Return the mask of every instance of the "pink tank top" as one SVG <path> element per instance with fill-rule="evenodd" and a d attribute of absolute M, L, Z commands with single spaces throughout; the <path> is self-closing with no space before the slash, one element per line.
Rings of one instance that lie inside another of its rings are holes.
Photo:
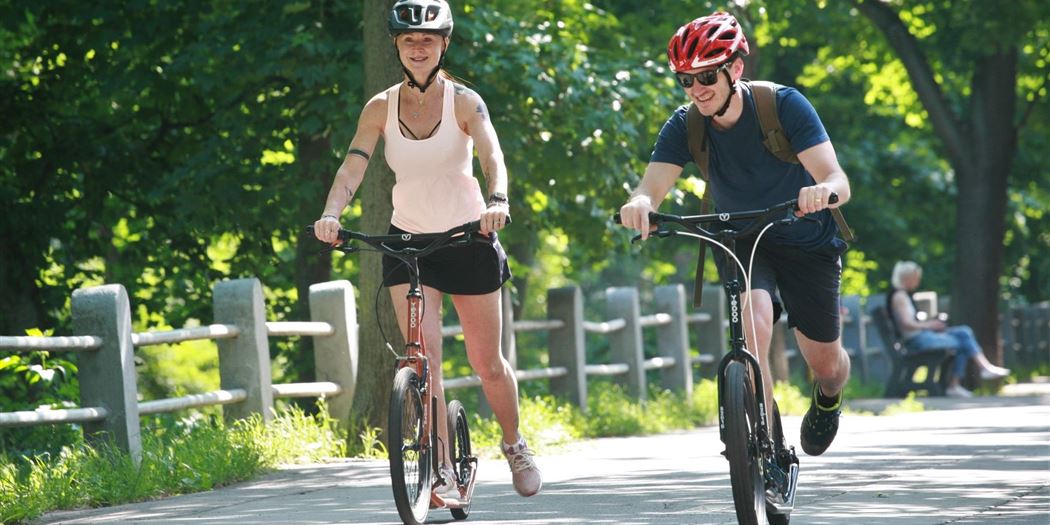
<path fill-rule="evenodd" d="M 412 233 L 441 232 L 479 218 L 486 205 L 479 184 L 472 171 L 473 141 L 458 125 L 454 111 L 454 90 L 452 81 L 445 80 L 444 85 L 441 122 L 433 135 L 420 141 L 405 138 L 398 123 L 399 84 L 387 89 L 388 112 L 384 133 L 384 150 L 386 161 L 397 176 L 392 193 L 393 212 L 391 223 L 402 230 Z"/>

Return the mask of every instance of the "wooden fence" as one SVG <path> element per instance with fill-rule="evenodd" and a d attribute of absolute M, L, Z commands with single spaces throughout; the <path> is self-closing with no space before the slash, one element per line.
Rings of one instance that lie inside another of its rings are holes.
<path fill-rule="evenodd" d="M 348 423 L 358 369 L 358 328 L 353 288 L 347 280 L 311 285 L 309 294 L 310 322 L 267 322 L 261 284 L 255 278 L 219 282 L 213 289 L 214 324 L 173 330 L 135 333 L 131 329 L 131 311 L 127 293 L 122 285 L 109 285 L 78 290 L 72 296 L 73 335 L 64 337 L 0 336 L 0 350 L 29 352 L 41 350 L 79 352 L 80 407 L 0 413 L 0 427 L 81 422 L 87 439 L 111 439 L 138 461 L 141 456 L 140 416 L 222 404 L 225 419 L 234 420 L 258 414 L 266 421 L 271 418 L 274 398 L 325 396 L 332 418 Z M 605 293 L 605 321 L 585 321 L 582 292 L 575 286 L 548 290 L 546 320 L 514 320 L 511 314 L 509 293 L 505 288 L 503 349 L 521 381 L 549 379 L 551 392 L 586 410 L 588 376 L 615 376 L 637 399 L 645 399 L 650 369 L 663 388 L 691 392 L 696 367 L 711 375 L 712 365 L 726 352 L 724 293 L 720 287 L 704 287 L 704 309 L 688 312 L 685 289 L 681 284 L 654 288 L 651 312 L 644 315 L 637 288 L 608 288 Z M 134 347 L 202 339 L 215 339 L 219 348 L 220 390 L 176 398 L 139 402 L 134 365 Z M 1002 319 L 1007 365 L 1050 361 L 1050 303 L 1042 304 L 1007 310 Z M 855 376 L 866 381 L 883 381 L 889 372 L 888 361 L 870 324 L 863 297 L 844 296 L 843 343 L 853 361 Z M 304 336 L 314 337 L 316 383 L 271 384 L 269 337 Z M 516 370 L 516 333 L 547 330 L 549 368 Z M 587 332 L 608 337 L 610 363 L 587 363 L 585 339 Z M 779 336 L 783 348 L 773 353 L 801 366 L 790 337 Z M 477 376 L 444 379 L 448 390 L 480 385 Z M 655 347 L 645 352 L 643 330 L 655 330 Z M 444 327 L 443 336 L 452 337 L 462 333 L 460 326 Z"/>
<path fill-rule="evenodd" d="M 311 322 L 266 322 L 262 286 L 256 278 L 219 282 L 213 289 L 214 325 L 134 334 L 131 329 L 131 312 L 127 292 L 121 284 L 75 290 L 71 303 L 74 336 L 68 337 L 22 337 L 0 336 L 0 349 L 28 352 L 43 350 L 79 352 L 80 408 L 63 409 L 40 408 L 36 410 L 0 413 L 0 427 L 63 423 L 82 423 L 87 439 L 111 439 L 137 462 L 141 459 L 140 416 L 211 405 L 223 405 L 224 417 L 231 420 L 258 414 L 267 422 L 272 416 L 273 398 L 327 396 L 331 414 L 343 422 L 348 418 L 357 369 L 357 319 L 352 287 L 347 280 L 317 284 L 310 287 Z M 133 347 L 202 339 L 215 339 L 219 348 L 220 391 L 138 403 Z M 268 337 L 273 336 L 314 336 L 317 383 L 272 384 Z"/>

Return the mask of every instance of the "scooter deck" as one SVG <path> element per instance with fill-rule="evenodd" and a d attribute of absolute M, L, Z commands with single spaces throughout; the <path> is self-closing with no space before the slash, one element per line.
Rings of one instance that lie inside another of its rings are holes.
<path fill-rule="evenodd" d="M 789 515 L 793 509 L 798 481 L 799 467 L 797 463 L 792 463 L 788 475 L 788 489 L 782 500 L 779 498 L 771 498 L 767 496 L 766 501 L 768 505 L 767 512 L 771 512 L 784 515 Z"/>
<path fill-rule="evenodd" d="M 469 478 L 466 484 L 462 484 L 457 478 L 455 490 L 449 492 L 444 495 L 440 495 L 434 492 L 431 493 L 431 498 L 430 509 L 458 509 L 470 507 L 473 492 L 477 478 L 477 467 L 478 461 L 476 457 L 470 457 L 466 460 L 471 464 Z"/>

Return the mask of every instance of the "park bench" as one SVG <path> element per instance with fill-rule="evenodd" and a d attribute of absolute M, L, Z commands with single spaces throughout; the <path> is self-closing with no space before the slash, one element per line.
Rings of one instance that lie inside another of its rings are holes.
<path fill-rule="evenodd" d="M 883 342 L 883 350 L 891 364 L 891 370 L 886 382 L 885 397 L 894 398 L 904 397 L 911 391 L 926 391 L 929 396 L 944 396 L 945 389 L 951 363 L 954 356 L 954 350 L 950 348 L 934 348 L 919 352 L 909 351 L 898 336 L 885 305 L 875 305 L 870 311 L 872 321 Z M 920 369 L 924 370 L 924 377 L 920 380 L 916 380 L 916 376 Z"/>

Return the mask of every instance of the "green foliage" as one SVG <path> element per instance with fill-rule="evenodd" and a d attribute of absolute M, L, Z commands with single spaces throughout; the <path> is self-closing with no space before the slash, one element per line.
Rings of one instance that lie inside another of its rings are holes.
<path fill-rule="evenodd" d="M 39 407 L 58 408 L 74 405 L 70 402 L 79 399 L 79 383 L 76 377 L 77 367 L 75 363 L 62 357 L 52 357 L 50 352 L 42 351 L 25 354 L 12 354 L 0 358 L 0 412 L 31 411 Z M 0 453 L 12 455 L 43 453 L 56 453 L 65 445 L 77 442 L 80 438 L 80 431 L 72 425 L 44 425 L 29 427 L 5 428 L 0 434 Z M 44 335 L 38 331 L 30 331 L 30 335 Z"/>
<path fill-rule="evenodd" d="M 808 385 L 800 387 L 787 382 L 777 382 L 774 386 L 774 397 L 781 415 L 792 415 L 799 416 L 804 415 L 809 408 L 811 399 L 810 393 L 812 387 Z"/>
<path fill-rule="evenodd" d="M 347 454 L 350 457 L 357 457 L 373 459 L 388 459 L 388 451 L 380 428 L 370 426 L 364 421 L 360 421 L 356 422 L 352 420 L 349 427 L 353 429 L 360 429 L 356 440 L 351 437 L 348 441 Z"/>
<path fill-rule="evenodd" d="M 917 400 L 914 392 L 910 392 L 904 400 L 890 405 L 883 410 L 881 414 L 887 416 L 908 413 L 922 412 L 926 409 L 921 401 Z"/>
<path fill-rule="evenodd" d="M 521 432 L 529 441 L 530 447 L 536 450 L 548 450 L 577 440 L 583 436 L 583 418 L 580 412 L 573 406 L 550 396 L 537 396 L 529 398 L 521 398 L 519 405 L 519 427 Z M 499 456 L 499 444 L 503 438 L 502 431 L 495 418 L 483 418 L 475 413 L 470 426 L 472 444 L 474 453 L 482 456 L 493 457 Z"/>
<path fill-rule="evenodd" d="M 311 416 L 293 407 L 266 425 L 258 418 L 242 420 L 227 428 L 219 419 L 192 419 L 177 420 L 168 416 L 155 418 L 143 430 L 143 454 L 141 465 L 135 466 L 130 457 L 108 445 L 91 446 L 83 444 L 64 447 L 57 453 L 46 453 L 29 456 L 0 456 L 0 522 L 7 523 L 27 520 L 51 510 L 132 502 L 158 496 L 203 491 L 249 478 L 283 463 L 317 461 L 327 457 L 343 456 L 346 452 L 344 439 L 335 429 L 333 422 L 323 415 Z"/>
<path fill-rule="evenodd" d="M 244 0 L 222 3 L 175 1 L 149 6 L 13 0 L 0 5 L 0 117 L 6 125 L 0 148 L 0 296 L 0 334 L 18 333 L 32 325 L 69 333 L 69 295 L 75 288 L 115 281 L 128 287 L 139 330 L 210 322 L 212 284 L 219 279 L 256 275 L 264 283 L 269 321 L 305 318 L 300 289 L 317 277 L 311 245 L 299 245 L 299 227 L 315 217 L 366 97 L 362 90 L 361 1 L 300 2 L 265 10 Z M 859 237 L 844 261 L 843 291 L 860 294 L 882 291 L 894 260 L 916 259 L 926 267 L 926 286 L 944 292 L 952 280 L 957 179 L 898 55 L 851 1 L 762 0 L 740 3 L 614 0 L 596 5 L 581 1 L 467 0 L 455 3 L 457 25 L 446 66 L 485 98 L 507 159 L 515 224 L 502 236 L 511 258 L 519 319 L 545 316 L 545 289 L 574 282 L 584 287 L 588 319 L 602 319 L 601 293 L 607 286 L 638 285 L 644 294 L 656 284 L 692 281 L 696 245 L 682 242 L 628 243 L 629 234 L 608 221 L 640 177 L 658 130 L 673 109 L 687 100 L 668 75 L 664 53 L 669 36 L 680 24 L 716 9 L 729 9 L 739 17 L 753 44 L 746 75 L 798 86 L 818 109 L 852 184 L 855 197 L 844 211 Z M 1047 80 L 1050 67 L 1050 3 L 1029 1 L 1007 2 L 990 18 L 983 3 L 904 0 L 891 3 L 922 47 L 950 107 L 964 118 L 973 110 L 973 57 L 985 52 L 983 34 L 1018 47 L 1017 154 L 1010 173 L 1001 297 L 1011 302 L 1035 302 L 1050 297 L 1050 181 L 1043 153 L 1050 148 Z M 215 380 L 211 348 L 150 347 L 140 352 L 139 372 L 146 397 L 157 398 L 207 389 Z M 54 386 L 33 368 L 20 370 L 10 360 L 0 375 L 0 410 L 76 401 L 74 377 L 55 373 Z M 274 375 L 293 381 L 313 376 L 310 348 L 296 339 L 274 343 Z M 4 432 L 5 447 L 74 443 L 70 426 Z M 685 214 L 698 210 L 698 188 L 689 170 L 662 209 Z M 530 332 L 519 337 L 519 364 L 543 366 L 544 335 Z M 20 356 L 17 365 L 72 372 L 77 360 Z M 449 376 L 470 373 L 463 352 L 447 352 Z M 356 276 L 353 257 L 334 262 L 338 276 Z M 589 359 L 603 357 L 604 342 L 589 343 Z"/>
<path fill-rule="evenodd" d="M 717 424 L 717 383 L 709 379 L 703 379 L 695 383 L 692 395 L 688 397 L 682 394 L 656 388 L 651 389 L 647 401 L 641 402 L 630 397 L 620 385 L 604 381 L 596 381 L 589 384 L 588 411 L 585 415 L 566 401 L 548 396 L 523 398 L 520 403 L 520 430 L 535 450 L 550 450 L 580 439 L 616 436 L 645 435 Z M 497 458 L 502 432 L 494 418 L 483 418 L 475 414 L 471 427 L 471 436 L 477 454 Z M 803 388 L 786 383 L 777 383 L 773 391 L 782 415 L 802 416 L 809 407 L 808 387 Z"/>

